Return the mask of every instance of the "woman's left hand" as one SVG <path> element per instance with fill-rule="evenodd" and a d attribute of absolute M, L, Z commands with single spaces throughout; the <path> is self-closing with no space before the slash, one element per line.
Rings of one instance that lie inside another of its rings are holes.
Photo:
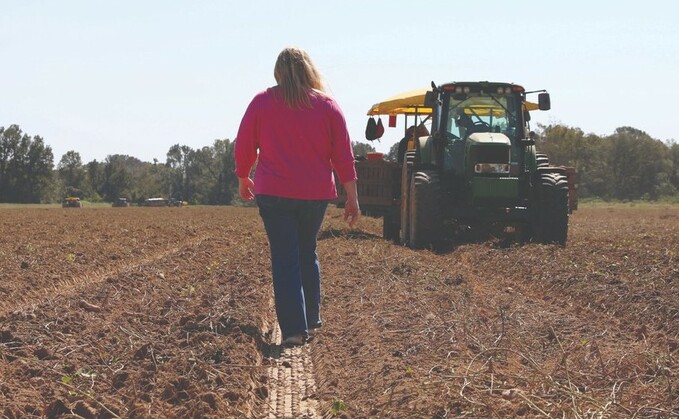
<path fill-rule="evenodd" d="M 248 177 L 246 178 L 238 178 L 239 184 L 239 193 L 242 199 L 246 201 L 251 201 L 255 199 L 254 190 L 254 182 Z"/>
<path fill-rule="evenodd" d="M 352 229 L 360 217 L 361 213 L 358 200 L 357 189 L 357 180 L 353 180 L 343 183 L 343 187 L 347 195 L 347 199 L 345 203 L 344 216 L 344 220 L 348 222 Z"/>

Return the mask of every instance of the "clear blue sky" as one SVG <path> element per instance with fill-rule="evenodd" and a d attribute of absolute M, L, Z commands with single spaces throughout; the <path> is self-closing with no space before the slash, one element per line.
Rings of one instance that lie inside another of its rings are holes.
<path fill-rule="evenodd" d="M 54 151 L 56 165 L 67 150 L 79 151 L 84 163 L 113 154 L 127 154 L 148 161 L 165 161 L 165 154 L 174 143 L 200 148 L 218 139 L 234 139 L 245 108 L 255 93 L 275 83 L 272 74 L 276 55 L 287 45 L 306 49 L 324 75 L 330 90 L 344 111 L 353 141 L 364 141 L 365 114 L 372 104 L 403 91 L 451 81 L 488 80 L 519 83 L 530 90 L 547 89 L 551 94 L 553 110 L 534 115 L 533 124 L 561 123 L 606 136 L 622 125 L 636 127 L 661 140 L 678 139 L 672 103 L 679 89 L 679 1 L 549 1 L 360 1 L 324 2 L 295 0 L 277 1 L 196 1 L 0 0 L 0 126 L 18 125 L 29 135 L 41 135 Z M 401 128 L 388 129 L 377 149 L 385 152 L 403 133 Z"/>

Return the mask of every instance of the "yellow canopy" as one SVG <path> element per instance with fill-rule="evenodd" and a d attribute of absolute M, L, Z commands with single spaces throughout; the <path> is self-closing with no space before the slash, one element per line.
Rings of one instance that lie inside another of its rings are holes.
<path fill-rule="evenodd" d="M 539 105 L 536 103 L 526 101 L 525 100 L 524 105 L 525 110 L 532 111 L 537 110 L 539 109 Z"/>
<path fill-rule="evenodd" d="M 492 113 L 493 117 L 501 117 L 505 116 L 505 110 L 498 107 L 481 106 L 477 105 L 473 105 L 468 108 L 464 108 L 464 113 L 468 115 L 488 116 Z"/>
<path fill-rule="evenodd" d="M 424 107 L 424 100 L 426 92 L 431 89 L 423 88 L 402 93 L 387 99 L 384 101 L 373 105 L 368 112 L 367 115 L 399 115 L 403 114 L 408 115 L 420 114 L 427 115 L 432 113 L 432 109 Z"/>
<path fill-rule="evenodd" d="M 432 109 L 424 106 L 425 93 L 431 89 L 423 88 L 404 92 L 373 105 L 366 115 L 412 115 L 416 114 L 424 115 L 428 115 L 432 113 Z M 538 109 L 538 104 L 527 101 L 523 103 L 526 110 L 531 111 Z"/>

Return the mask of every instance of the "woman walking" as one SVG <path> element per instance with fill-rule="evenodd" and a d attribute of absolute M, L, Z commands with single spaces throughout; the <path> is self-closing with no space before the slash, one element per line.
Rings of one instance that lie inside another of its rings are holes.
<path fill-rule="evenodd" d="M 239 194 L 245 200 L 256 200 L 267 234 L 270 246 L 276 313 L 285 345 L 303 345 L 310 331 L 322 325 L 320 314 L 320 266 L 316 250 L 317 236 L 329 201 L 337 197 L 333 169 L 347 194 L 344 217 L 352 227 L 360 216 L 356 187 L 356 174 L 353 154 L 344 116 L 339 106 L 326 92 L 319 72 L 305 51 L 297 48 L 286 48 L 279 55 L 274 68 L 274 75 L 277 85 L 258 93 L 249 104 L 241 122 L 235 144 L 236 174 L 239 180 Z M 250 177 L 250 171 L 257 161 L 254 182 Z"/>

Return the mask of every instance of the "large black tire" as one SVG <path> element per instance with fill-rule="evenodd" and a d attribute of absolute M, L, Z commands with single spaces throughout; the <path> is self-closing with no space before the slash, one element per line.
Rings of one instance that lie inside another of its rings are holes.
<path fill-rule="evenodd" d="M 408 246 L 412 248 L 426 248 L 435 247 L 440 244 L 443 228 L 442 206 L 441 201 L 441 188 L 438 173 L 434 171 L 421 171 L 413 173 L 410 186 L 409 231 L 409 235 Z"/>
<path fill-rule="evenodd" d="M 534 224 L 530 221 L 516 226 L 517 232 L 516 237 L 519 244 L 527 244 L 533 240 L 533 234 Z"/>
<path fill-rule="evenodd" d="M 400 226 L 399 222 L 400 218 L 400 212 L 391 211 L 383 216 L 383 238 L 386 240 L 392 241 L 399 244 L 399 238 Z"/>
<path fill-rule="evenodd" d="M 402 165 L 401 182 L 401 195 L 400 218 L 400 222 L 399 243 L 405 246 L 408 242 L 409 227 L 409 198 L 410 186 L 412 167 L 415 159 L 416 153 L 415 151 L 405 151 L 404 160 Z"/>
<path fill-rule="evenodd" d="M 541 167 L 548 167 L 549 165 L 549 159 L 547 155 L 538 153 L 534 156 L 536 156 L 536 167 L 540 168 Z"/>
<path fill-rule="evenodd" d="M 533 239 L 539 243 L 550 244 L 566 245 L 568 230 L 569 207 L 568 198 L 568 182 L 566 176 L 558 173 L 540 173 L 536 202 L 537 206 L 533 212 L 535 219 L 533 230 Z"/>

